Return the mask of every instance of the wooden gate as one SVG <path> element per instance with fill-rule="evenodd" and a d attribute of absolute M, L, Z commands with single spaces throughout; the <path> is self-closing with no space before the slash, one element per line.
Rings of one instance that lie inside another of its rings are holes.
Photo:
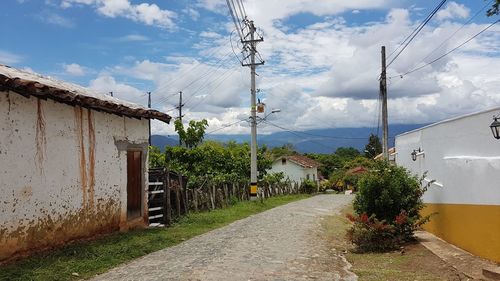
<path fill-rule="evenodd" d="M 188 212 L 188 205 L 186 195 L 187 195 L 186 190 L 187 179 L 184 177 L 176 173 L 164 168 L 155 168 L 149 170 L 148 205 L 148 214 L 150 226 L 159 226 L 170 225 L 172 222 L 172 217 L 180 217 Z"/>
<path fill-rule="evenodd" d="M 169 195 L 167 182 L 168 182 L 166 169 L 158 168 L 160 169 L 150 169 L 149 171 L 148 208 L 149 226 L 162 226 L 166 225 L 170 223 L 168 213 L 166 212 L 170 209 L 166 206 L 167 200 L 167 195 Z"/>

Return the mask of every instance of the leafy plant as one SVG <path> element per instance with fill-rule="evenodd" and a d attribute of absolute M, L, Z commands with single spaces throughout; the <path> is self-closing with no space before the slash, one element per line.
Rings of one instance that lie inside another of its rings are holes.
<path fill-rule="evenodd" d="M 306 193 L 311 194 L 316 192 L 317 190 L 317 186 L 316 182 L 315 182 L 311 180 L 304 180 L 301 184 L 301 188 L 304 193 Z"/>
<path fill-rule="evenodd" d="M 208 126 L 207 120 L 205 119 L 199 121 L 191 120 L 188 127 L 184 129 L 184 126 L 180 119 L 174 121 L 175 130 L 178 134 L 181 141 L 187 148 L 191 148 L 195 147 L 201 143 L 204 139 L 205 131 Z"/>
<path fill-rule="evenodd" d="M 420 212 L 424 206 L 422 196 L 430 185 L 422 185 L 425 174 L 419 179 L 411 174 L 404 168 L 391 165 L 385 161 L 376 161 L 371 171 L 363 175 L 359 181 L 359 190 L 354 201 L 354 208 L 357 215 L 349 217 L 354 224 L 347 237 L 362 250 L 385 250 L 397 247 L 403 243 L 412 239 L 414 231 L 430 219 L 430 216 L 422 217 Z"/>

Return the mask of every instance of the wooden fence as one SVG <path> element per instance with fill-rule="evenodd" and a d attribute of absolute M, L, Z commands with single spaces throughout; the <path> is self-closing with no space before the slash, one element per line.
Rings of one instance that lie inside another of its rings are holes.
<path fill-rule="evenodd" d="M 175 220 L 192 211 L 196 212 L 201 211 L 227 207 L 237 201 L 242 201 L 249 200 L 248 182 L 235 182 L 216 185 L 207 181 L 197 188 L 187 188 L 187 178 L 177 173 L 164 168 L 149 169 L 149 181 L 148 198 L 149 220 L 150 225 L 169 225 Z M 276 196 L 301 193 L 300 187 L 296 185 L 279 183 L 279 184 L 262 186 L 262 197 L 265 198 Z"/>

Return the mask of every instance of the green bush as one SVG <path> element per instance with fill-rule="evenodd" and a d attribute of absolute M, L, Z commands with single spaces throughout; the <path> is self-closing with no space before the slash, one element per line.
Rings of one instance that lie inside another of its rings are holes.
<path fill-rule="evenodd" d="M 425 191 L 417 177 L 411 176 L 406 169 L 388 164 L 386 161 L 377 161 L 372 171 L 363 175 L 359 181 L 359 191 L 355 197 L 354 208 L 357 214 L 364 214 L 374 215 L 377 219 L 389 222 L 393 222 L 398 215 L 403 211 L 407 213 L 409 218 L 416 219 L 420 218 L 419 212 L 423 207 L 422 195 Z"/>
<path fill-rule="evenodd" d="M 373 216 L 369 217 L 365 214 L 356 216 L 350 215 L 347 216 L 350 221 L 353 222 L 353 226 L 347 232 L 347 238 L 357 246 L 357 250 L 363 252 L 368 251 L 377 252 L 381 252 L 396 249 L 401 243 L 400 236 L 397 235 L 396 227 L 387 223 L 384 221 L 380 221 Z"/>
<path fill-rule="evenodd" d="M 396 248 L 403 243 L 412 239 L 414 231 L 429 220 L 429 216 L 422 218 L 420 212 L 424 206 L 422 196 L 429 185 L 422 186 L 422 180 L 412 175 L 404 168 L 391 165 L 385 161 L 377 161 L 370 172 L 366 173 L 359 180 L 359 191 L 356 195 L 354 202 L 354 208 L 357 215 L 348 217 L 354 224 L 347 237 L 362 250 L 386 250 Z"/>
<path fill-rule="evenodd" d="M 316 182 L 315 182 L 311 180 L 304 180 L 301 185 L 301 190 L 305 193 L 311 194 L 316 192 L 317 190 L 317 186 Z"/>

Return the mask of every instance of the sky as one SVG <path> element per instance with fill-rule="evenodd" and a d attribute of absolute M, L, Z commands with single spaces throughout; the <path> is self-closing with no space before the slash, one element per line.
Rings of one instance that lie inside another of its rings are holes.
<path fill-rule="evenodd" d="M 225 134 L 249 134 L 248 117 L 250 113 L 250 70 L 240 65 L 241 47 L 225 0 L 4 0 L 0 12 L 0 63 L 82 85 L 103 93 L 112 92 L 115 97 L 147 105 L 147 92 L 152 92 L 152 107 L 176 116 L 179 91 L 183 92 L 185 121 L 207 119 L 210 125 L 207 131 Z M 257 97 L 265 103 L 267 112 L 279 108 L 281 112 L 268 115 L 269 122 L 291 130 L 377 126 L 379 108 L 378 93 L 381 59 L 381 46 L 386 46 L 388 58 L 435 7 L 439 1 L 383 0 L 243 0 L 248 17 L 253 20 L 264 40 L 257 48 L 265 63 L 257 69 Z M 488 0 L 448 1 L 415 39 L 388 68 L 389 122 L 393 124 L 423 124 L 486 109 L 500 105 L 500 22 L 459 49 L 428 66 L 407 75 L 401 75 L 435 59 L 464 42 L 500 17 L 485 17 Z M 152 122 L 153 134 L 175 135 L 173 126 L 158 122 Z M 259 133 L 270 133 L 282 129 L 265 123 L 259 123 Z"/>

